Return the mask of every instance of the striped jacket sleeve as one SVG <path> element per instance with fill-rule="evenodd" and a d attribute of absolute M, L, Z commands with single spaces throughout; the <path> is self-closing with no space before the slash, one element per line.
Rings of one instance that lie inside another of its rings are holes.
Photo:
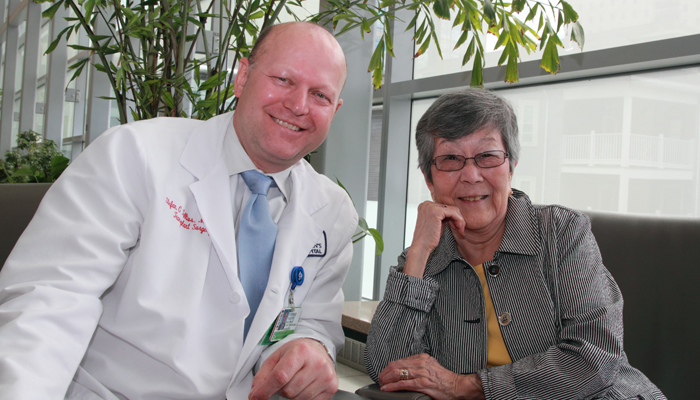
<path fill-rule="evenodd" d="M 368 337 L 365 355 L 365 364 L 369 375 L 377 383 L 379 374 L 389 362 L 416 354 L 426 353 L 428 346 L 424 340 L 424 336 L 428 319 L 428 314 L 431 310 L 438 291 L 438 284 L 433 278 L 420 279 L 400 273 L 405 263 L 406 250 L 399 257 L 399 265 L 391 268 L 387 282 L 384 299 L 378 306 L 372 321 L 370 333 Z"/>

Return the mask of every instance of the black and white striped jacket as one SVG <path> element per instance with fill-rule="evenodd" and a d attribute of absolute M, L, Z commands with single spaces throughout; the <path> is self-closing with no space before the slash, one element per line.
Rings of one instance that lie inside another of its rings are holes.
<path fill-rule="evenodd" d="M 622 297 L 616 283 L 604 266 L 587 215 L 559 206 L 533 206 L 525 194 L 516 190 L 509 199 L 504 236 L 494 259 L 483 266 L 503 338 L 513 363 L 487 369 L 487 331 L 483 290 L 476 272 L 459 254 L 455 240 L 449 228 L 445 229 L 439 244 L 430 257 L 422 280 L 402 274 L 406 251 L 399 256 L 399 264 L 390 271 L 383 300 L 375 312 L 368 338 L 365 356 L 367 370 L 374 381 L 390 361 L 422 353 L 431 354 L 443 367 L 460 374 L 478 373 L 487 399 L 665 399 L 664 395 L 639 371 L 630 366 L 623 348 Z"/>

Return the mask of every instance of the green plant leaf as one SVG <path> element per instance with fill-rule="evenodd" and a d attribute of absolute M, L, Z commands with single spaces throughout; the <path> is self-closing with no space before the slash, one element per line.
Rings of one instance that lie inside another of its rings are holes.
<path fill-rule="evenodd" d="M 161 99 L 169 108 L 174 109 L 175 107 L 175 103 L 174 99 L 172 95 L 169 91 L 163 91 L 161 94 Z"/>
<path fill-rule="evenodd" d="M 334 22 L 336 22 L 340 20 L 351 20 L 351 16 L 347 14 L 338 14 L 334 16 L 332 20 Z"/>
<path fill-rule="evenodd" d="M 71 81 L 75 80 L 82 72 L 82 71 L 87 63 L 89 62 L 89 58 L 84 58 L 73 64 L 68 67 L 69 70 L 74 70 L 74 72 L 71 78 Z"/>
<path fill-rule="evenodd" d="M 220 73 L 215 74 L 209 78 L 203 83 L 199 86 L 199 90 L 207 90 L 215 88 L 223 84 L 227 75 L 227 71 L 225 70 Z"/>
<path fill-rule="evenodd" d="M 57 11 L 58 11 L 59 7 L 63 5 L 63 0 L 59 0 L 54 3 L 54 4 L 44 11 L 42 13 L 42 17 L 45 18 L 52 19 Z M 43 0 L 46 1 L 52 1 L 50 0 Z"/>
<path fill-rule="evenodd" d="M 377 89 L 381 87 L 383 79 L 383 70 L 381 66 L 373 70 L 372 77 L 372 83 L 374 88 Z"/>
<path fill-rule="evenodd" d="M 375 256 L 378 256 L 382 254 L 384 249 L 384 244 L 383 239 L 379 231 L 373 228 L 369 228 L 368 230 L 375 242 Z"/>
<path fill-rule="evenodd" d="M 455 27 L 459 25 L 464 23 L 465 20 L 467 20 L 466 15 L 466 13 L 461 10 L 459 10 L 456 17 L 454 18 L 452 27 L 454 28 Z"/>
<path fill-rule="evenodd" d="M 496 12 L 494 7 L 491 1 L 489 0 L 483 0 L 483 8 L 484 16 L 490 21 L 495 21 L 496 19 Z"/>
<path fill-rule="evenodd" d="M 263 10 L 259 10 L 255 12 L 251 14 L 250 13 L 249 20 L 253 20 L 258 19 L 264 17 L 265 14 Z"/>
<path fill-rule="evenodd" d="M 475 39 L 476 38 L 472 38 L 463 58 L 462 62 L 462 66 L 466 65 L 469 60 L 474 53 Z"/>
<path fill-rule="evenodd" d="M 69 26 L 64 29 L 60 32 L 56 38 L 49 46 L 44 54 L 48 54 L 52 52 L 56 47 L 60 41 L 63 35 L 73 27 Z"/>
<path fill-rule="evenodd" d="M 382 36 L 373 53 L 368 67 L 368 72 L 374 71 L 378 68 L 381 67 L 384 49 L 384 36 Z"/>
<path fill-rule="evenodd" d="M 433 29 L 431 33 L 431 35 L 435 44 L 436 49 L 441 60 L 443 58 L 440 45 L 434 29 Z"/>
<path fill-rule="evenodd" d="M 579 22 L 580 21 L 577 21 L 572 24 L 571 40 L 575 41 L 578 45 L 581 50 L 582 50 L 585 42 L 585 34 L 583 28 Z"/>
<path fill-rule="evenodd" d="M 393 39 L 390 30 L 389 31 L 388 29 L 384 31 L 385 45 L 386 49 L 390 55 L 391 57 L 395 57 L 394 53 L 393 52 Z"/>
<path fill-rule="evenodd" d="M 93 51 L 97 50 L 97 48 L 88 46 L 76 45 L 69 45 L 67 46 L 75 50 L 82 51 Z"/>
<path fill-rule="evenodd" d="M 358 220 L 358 227 L 363 231 L 368 231 L 369 228 L 367 223 L 365 219 L 361 217 Z"/>
<path fill-rule="evenodd" d="M 450 8 L 452 4 L 452 0 L 434 0 L 433 7 L 434 12 L 437 17 L 449 21 L 451 16 L 450 13 Z"/>
<path fill-rule="evenodd" d="M 547 43 L 543 54 L 541 63 L 541 67 L 551 74 L 556 74 L 559 70 L 560 67 L 559 62 L 558 52 L 556 48 L 556 43 L 551 36 Z"/>
<path fill-rule="evenodd" d="M 515 50 L 514 45 L 511 43 L 504 53 L 508 53 L 508 61 L 505 74 L 505 81 L 511 83 L 517 82 L 519 79 L 518 75 L 517 54 L 517 50 Z"/>
<path fill-rule="evenodd" d="M 408 31 L 414 27 L 420 14 L 419 13 L 415 13 L 413 18 L 412 19 L 409 23 L 405 31 L 407 32 Z"/>
<path fill-rule="evenodd" d="M 527 2 L 526 0 L 512 0 L 511 7 L 511 12 L 516 13 L 523 11 L 525 6 Z"/>
<path fill-rule="evenodd" d="M 24 164 L 17 168 L 12 175 L 13 178 L 24 177 L 34 177 L 35 169 L 33 169 L 30 165 L 26 164 Z"/>
<path fill-rule="evenodd" d="M 508 46 L 502 51 L 497 65 L 501 65 L 505 62 L 509 55 L 509 52 L 507 51 L 511 44 L 512 43 L 508 43 Z"/>
<path fill-rule="evenodd" d="M 84 10 L 84 14 L 86 19 L 90 19 L 92 15 L 94 6 L 95 6 L 95 0 L 86 0 L 84 4 L 83 3 Z"/>
<path fill-rule="evenodd" d="M 482 57 L 480 49 L 476 49 L 475 53 L 475 57 L 472 70 L 472 75 L 471 79 L 470 86 L 475 87 L 483 87 L 483 77 L 482 72 L 483 68 L 482 61 Z"/>
<path fill-rule="evenodd" d="M 431 36 L 428 36 L 423 43 L 414 56 L 414 58 L 416 58 L 425 53 L 429 45 L 431 40 Z"/>
<path fill-rule="evenodd" d="M 534 20 L 534 19 L 537 14 L 537 12 L 539 4 L 535 3 L 531 8 L 525 20 L 525 21 L 529 21 Z"/>
<path fill-rule="evenodd" d="M 463 31 L 460 37 L 456 43 L 453 50 L 455 50 L 461 46 L 466 40 L 468 37 L 470 32 L 468 31 Z"/>
<path fill-rule="evenodd" d="M 361 23 L 361 32 L 369 33 L 371 32 L 371 28 L 369 20 L 365 19 L 363 19 Z M 363 38 L 364 40 L 364 35 Z"/>
<path fill-rule="evenodd" d="M 562 10 L 563 8 L 564 22 L 566 24 L 568 24 L 572 22 L 576 22 L 579 18 L 578 14 L 576 12 L 571 5 L 567 2 L 563 0 L 561 0 Z"/>
<path fill-rule="evenodd" d="M 556 32 L 560 32 L 559 31 L 561 27 L 564 22 L 564 17 L 562 12 L 560 10 L 558 13 L 557 23 L 557 27 Z"/>
<path fill-rule="evenodd" d="M 503 30 L 498 38 L 498 40 L 494 48 L 494 50 L 508 43 L 510 36 L 509 32 L 507 30 Z"/>

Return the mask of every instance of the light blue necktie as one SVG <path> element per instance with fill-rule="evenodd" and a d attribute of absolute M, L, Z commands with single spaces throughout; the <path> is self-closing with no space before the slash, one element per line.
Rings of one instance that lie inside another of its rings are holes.
<path fill-rule="evenodd" d="M 267 194 L 269 189 L 274 183 L 273 179 L 254 170 L 250 170 L 240 173 L 243 179 L 252 193 L 242 213 L 238 234 L 238 255 L 240 279 L 250 307 L 250 315 L 245 319 L 244 336 L 246 336 L 264 293 L 268 281 L 278 227 L 271 217 Z"/>

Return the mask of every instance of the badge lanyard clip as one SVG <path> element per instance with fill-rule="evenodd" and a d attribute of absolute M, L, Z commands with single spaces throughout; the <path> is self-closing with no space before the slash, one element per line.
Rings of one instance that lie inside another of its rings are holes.
<path fill-rule="evenodd" d="M 291 285 L 289 293 L 289 297 L 288 301 L 290 307 L 294 307 L 294 301 L 293 294 L 296 287 L 302 285 L 304 281 L 304 272 L 303 267 L 297 266 L 292 269 L 290 280 L 290 285 Z"/>
<path fill-rule="evenodd" d="M 288 301 L 289 303 L 287 307 L 283 308 L 276 319 L 262 338 L 261 345 L 268 345 L 276 342 L 286 337 L 294 332 L 301 316 L 301 308 L 294 305 L 294 301 L 293 292 L 296 287 L 302 285 L 304 278 L 304 271 L 302 267 L 298 266 L 292 269 L 290 280 L 290 288 Z"/>

